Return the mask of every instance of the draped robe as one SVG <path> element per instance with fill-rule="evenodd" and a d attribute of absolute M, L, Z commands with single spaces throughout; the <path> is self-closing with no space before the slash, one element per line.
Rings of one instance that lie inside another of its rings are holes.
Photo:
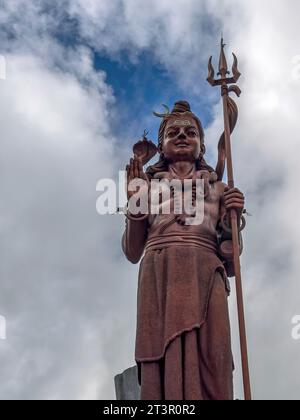
<path fill-rule="evenodd" d="M 221 215 L 220 182 L 206 182 L 206 191 L 204 207 L 204 221 L 199 225 L 181 225 L 175 221 L 174 214 L 149 215 L 147 233 L 139 273 L 137 303 L 137 321 L 135 359 L 138 366 L 142 400 L 233 400 L 233 381 L 232 376 L 233 364 L 231 348 L 230 328 L 227 299 L 229 292 L 229 285 L 224 265 L 218 254 L 217 243 L 217 223 Z M 130 240 L 127 227 L 123 239 L 123 248 L 126 255 L 130 253 Z M 202 177 L 204 173 L 197 173 L 196 177 Z"/>

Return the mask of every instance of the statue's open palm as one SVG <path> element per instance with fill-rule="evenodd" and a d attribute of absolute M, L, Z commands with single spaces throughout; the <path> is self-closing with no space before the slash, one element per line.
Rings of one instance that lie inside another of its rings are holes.
<path fill-rule="evenodd" d="M 141 159 L 134 157 L 135 158 L 131 158 L 129 163 L 126 167 L 127 177 L 127 186 L 126 184 L 127 196 L 128 200 L 138 191 L 131 191 L 129 190 L 129 186 L 130 182 L 136 179 L 141 179 L 147 182 L 148 184 L 148 179 L 143 169 L 143 167 Z"/>

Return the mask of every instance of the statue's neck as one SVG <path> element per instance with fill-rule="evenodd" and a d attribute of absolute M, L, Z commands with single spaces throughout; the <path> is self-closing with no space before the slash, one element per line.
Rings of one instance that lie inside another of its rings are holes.
<path fill-rule="evenodd" d="M 192 174 L 196 171 L 196 166 L 195 162 L 187 161 L 176 161 L 178 162 L 173 162 L 169 163 L 169 170 L 181 178 L 184 178 L 191 175 Z"/>

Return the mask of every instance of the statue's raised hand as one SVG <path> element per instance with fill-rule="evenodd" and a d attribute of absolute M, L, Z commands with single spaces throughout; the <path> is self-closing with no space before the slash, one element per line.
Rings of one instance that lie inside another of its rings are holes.
<path fill-rule="evenodd" d="M 127 186 L 126 184 L 127 196 L 128 200 L 138 191 L 130 191 L 129 186 L 130 182 L 136 179 L 140 179 L 146 181 L 148 185 L 148 180 L 147 176 L 144 171 L 141 159 L 140 159 L 135 156 L 134 158 L 131 158 L 129 163 L 126 167 L 127 177 Z"/>

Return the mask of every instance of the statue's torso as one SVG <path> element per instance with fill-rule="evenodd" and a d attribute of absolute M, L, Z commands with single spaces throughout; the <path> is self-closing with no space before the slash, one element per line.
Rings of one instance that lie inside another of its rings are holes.
<path fill-rule="evenodd" d="M 200 200 L 204 200 L 204 204 L 199 205 L 199 212 L 197 217 L 192 218 L 188 215 L 182 216 L 185 221 L 188 217 L 189 224 L 181 225 L 179 221 L 182 217 L 175 214 L 174 207 L 174 194 L 170 196 L 166 195 L 166 198 L 162 193 L 159 203 L 159 208 L 170 209 L 170 214 L 151 214 L 149 217 L 149 228 L 146 249 L 154 245 L 158 246 L 160 244 L 165 246 L 172 244 L 184 245 L 201 243 L 203 237 L 206 244 L 213 250 L 215 247 L 217 235 L 217 225 L 220 218 L 221 203 L 221 199 L 224 189 L 224 184 L 215 180 L 215 173 L 211 174 L 206 171 L 197 171 L 190 179 L 196 180 L 201 178 L 205 180 L 204 197 L 198 196 L 198 205 Z M 159 179 L 166 179 L 170 181 L 174 178 L 170 172 L 166 172 L 155 175 Z M 196 205 L 195 199 L 192 205 Z"/>

